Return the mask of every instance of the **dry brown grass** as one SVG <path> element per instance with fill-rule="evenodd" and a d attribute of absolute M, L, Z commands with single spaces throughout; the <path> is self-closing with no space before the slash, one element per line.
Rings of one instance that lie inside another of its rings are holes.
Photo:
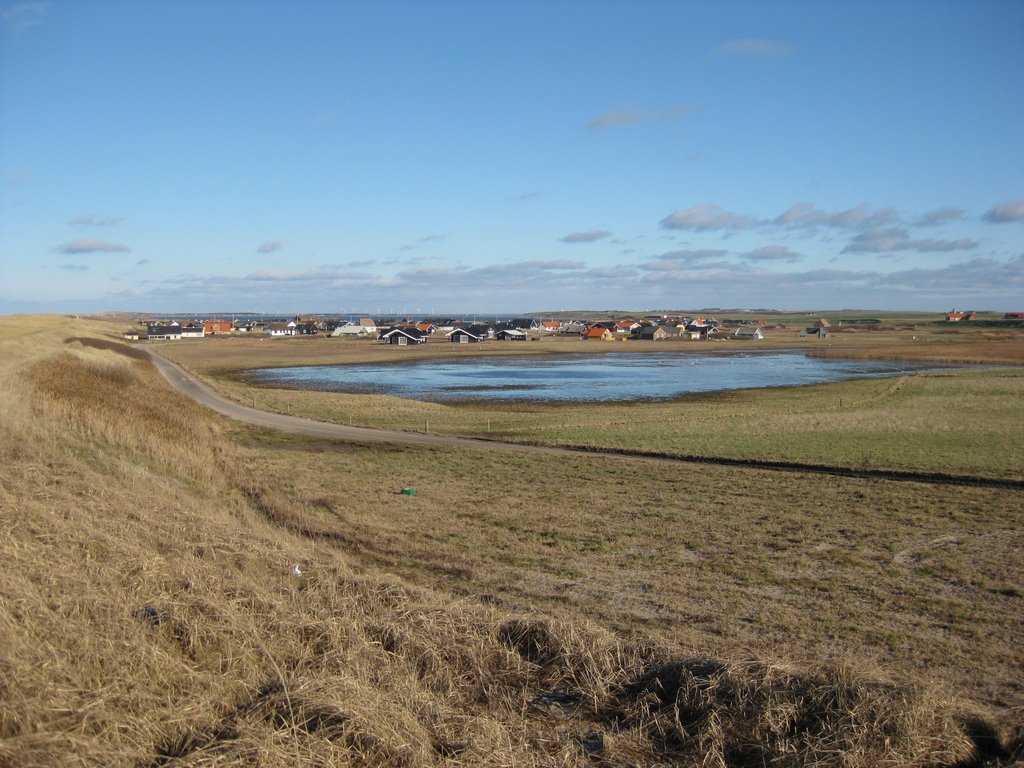
<path fill-rule="evenodd" d="M 915 766 L 968 765 L 982 754 L 1004 749 L 1008 733 L 992 742 L 974 704 L 933 683 L 828 665 L 807 666 L 693 652 L 663 641 L 628 640 L 572 615 L 548 619 L 528 606 L 515 611 L 408 584 L 349 554 L 345 525 L 267 476 L 264 453 L 233 444 L 220 425 L 162 386 L 145 365 L 103 344 L 65 343 L 72 338 L 103 338 L 104 327 L 58 318 L 0 318 L 0 467 L 0 560 L 0 766 L 424 765 L 544 765 Z"/>
<path fill-rule="evenodd" d="M 614 457 L 560 456 L 527 461 L 489 452 L 333 446 L 327 443 L 254 434 L 246 439 L 263 458 L 263 482 L 294 502 L 311 536 L 343 536 L 351 556 L 420 583 L 486 599 L 494 604 L 587 616 L 624 632 L 642 631 L 661 640 L 728 656 L 740 647 L 811 660 L 870 659 L 887 668 L 944 681 L 979 700 L 1007 710 L 1023 705 L 1016 672 L 1024 663 L 1024 630 L 1018 620 L 1024 587 L 1020 490 L 960 487 L 645 461 Z M 397 493 L 402 486 L 416 487 L 412 499 Z"/>

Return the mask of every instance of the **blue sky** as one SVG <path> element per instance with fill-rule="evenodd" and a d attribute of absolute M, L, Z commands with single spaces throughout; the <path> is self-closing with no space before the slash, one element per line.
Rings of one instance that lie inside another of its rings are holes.
<path fill-rule="evenodd" d="M 796 309 L 1024 309 L 1024 2 L 1003 2 L 602 2 L 348 2 L 31 0 L 0 4 L 0 313 L 101 310 L 425 313 L 732 307 Z"/>

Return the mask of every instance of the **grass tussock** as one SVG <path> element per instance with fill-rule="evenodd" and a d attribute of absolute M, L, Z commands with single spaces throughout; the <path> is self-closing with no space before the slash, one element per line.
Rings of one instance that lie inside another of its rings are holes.
<path fill-rule="evenodd" d="M 142 362 L 94 344 L 66 349 L 60 327 L 24 346 L 6 344 L 0 373 L 13 396 L 0 406 L 0 562 L 0 765 L 21 768 L 40 766 L 498 766 L 651 765 L 764 766 L 965 766 L 1008 754 L 1013 744 L 967 702 L 923 681 L 879 681 L 875 675 L 817 663 L 804 666 L 703 654 L 654 640 L 627 639 L 578 617 L 548 618 L 528 608 L 514 611 L 412 585 L 352 557 L 340 522 L 328 519 L 322 505 L 343 502 L 332 497 L 310 506 L 261 476 L 261 456 L 229 441 L 211 418 L 170 394 Z M 11 403 L 35 402 L 31 424 L 14 417 Z M 50 439 L 26 442 L 27 433 Z"/>

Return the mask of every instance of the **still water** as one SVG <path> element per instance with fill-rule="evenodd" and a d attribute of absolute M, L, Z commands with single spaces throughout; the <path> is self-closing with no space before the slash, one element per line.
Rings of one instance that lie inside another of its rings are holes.
<path fill-rule="evenodd" d="M 413 399 L 440 402 L 475 400 L 558 401 L 645 401 L 671 399 L 685 394 L 760 387 L 794 386 L 859 378 L 894 376 L 925 369 L 910 363 L 867 362 L 807 357 L 804 353 L 780 351 L 713 355 L 658 353 L 577 354 L 554 356 L 486 356 L 455 360 L 435 360 L 377 365 L 343 365 L 250 370 L 249 374 L 256 382 L 309 390 L 383 394 Z"/>

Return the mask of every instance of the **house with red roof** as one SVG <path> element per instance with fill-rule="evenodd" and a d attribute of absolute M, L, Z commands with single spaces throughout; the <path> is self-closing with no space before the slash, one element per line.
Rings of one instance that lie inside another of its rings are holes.
<path fill-rule="evenodd" d="M 595 339 L 608 341 L 614 339 L 612 332 L 607 328 L 600 325 L 596 325 L 581 333 L 581 339 Z"/>

